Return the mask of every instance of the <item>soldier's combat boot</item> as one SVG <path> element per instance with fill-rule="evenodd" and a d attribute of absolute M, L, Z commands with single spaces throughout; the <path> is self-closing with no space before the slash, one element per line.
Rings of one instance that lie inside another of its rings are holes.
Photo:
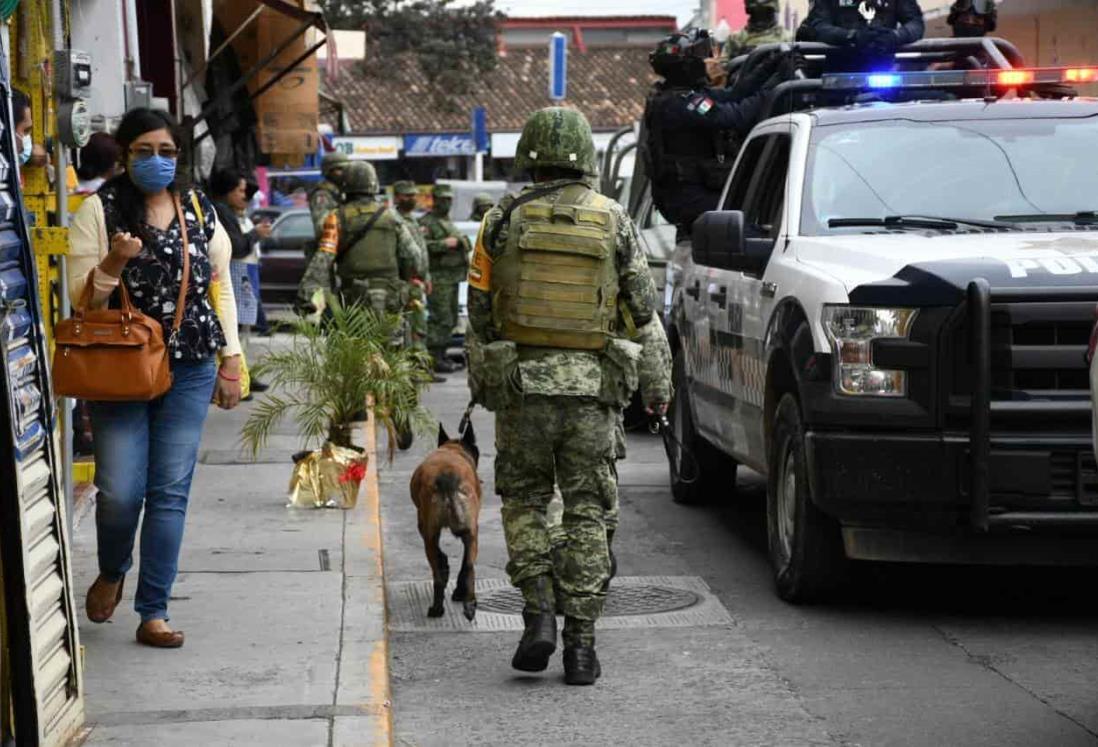
<path fill-rule="evenodd" d="M 434 371 L 437 373 L 453 373 L 458 370 L 454 363 L 447 358 L 444 351 L 435 354 L 434 359 Z"/>
<path fill-rule="evenodd" d="M 565 673 L 565 682 L 570 685 L 592 685 L 601 675 L 601 666 L 595 651 L 594 621 L 565 617 L 563 662 Z"/>
<path fill-rule="evenodd" d="M 517 670 L 527 672 L 539 672 L 546 669 L 550 658 L 556 647 L 557 628 L 553 600 L 551 577 L 542 575 L 527 581 L 522 585 L 523 595 L 526 600 L 526 607 L 523 611 L 525 629 L 512 660 L 512 667 Z"/>

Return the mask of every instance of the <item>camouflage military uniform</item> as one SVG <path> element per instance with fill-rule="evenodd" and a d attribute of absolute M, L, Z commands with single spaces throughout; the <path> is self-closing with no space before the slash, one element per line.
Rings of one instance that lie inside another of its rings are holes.
<path fill-rule="evenodd" d="M 328 214 L 323 225 L 316 255 L 308 263 L 299 291 L 299 305 L 307 304 L 317 290 L 332 292 L 331 281 L 333 274 L 339 278 L 341 298 L 345 304 L 359 303 L 385 313 L 403 313 L 407 304 L 409 284 L 413 279 L 421 278 L 426 271 L 418 244 L 405 223 L 395 212 L 376 200 L 377 182 L 372 166 L 363 162 L 359 165 L 366 175 L 358 185 L 358 175 L 353 171 L 347 176 L 349 200 L 346 205 Z"/>
<path fill-rule="evenodd" d="M 791 34 L 778 23 L 777 18 L 779 7 L 777 0 L 745 0 L 745 5 L 749 18 L 747 25 L 730 37 L 726 44 L 726 57 L 732 58 L 749 53 L 756 47 L 765 44 L 791 41 Z"/>
<path fill-rule="evenodd" d="M 428 328 L 427 294 L 425 288 L 419 285 L 413 285 L 410 289 L 410 307 L 408 315 L 413 346 L 425 351 Z M 422 280 L 426 283 L 431 281 L 429 273 L 429 260 L 425 238 L 411 210 L 404 212 L 398 206 L 396 212 L 408 228 L 419 248 L 421 257 L 421 266 L 426 269 Z M 394 195 L 415 195 L 417 191 L 413 183 L 404 179 L 393 184 Z"/>
<path fill-rule="evenodd" d="M 490 194 L 481 192 L 475 195 L 473 199 L 473 206 L 469 221 L 481 222 L 486 214 L 493 206 L 495 202 L 492 198 Z"/>
<path fill-rule="evenodd" d="M 338 208 L 343 203 L 342 180 L 344 171 L 350 162 L 346 156 L 340 153 L 331 153 L 324 156 L 321 168 L 324 179 L 315 186 L 308 194 L 308 203 L 316 237 L 320 238 L 327 215 Z M 315 246 L 306 245 L 306 259 L 309 260 L 315 250 Z"/>
<path fill-rule="evenodd" d="M 504 528 L 511 560 L 507 569 L 512 582 L 526 591 L 525 581 L 553 572 L 546 512 L 556 481 L 564 499 L 563 525 L 568 541 L 556 574 L 565 597 L 562 606 L 567 617 L 590 621 L 598 619 L 604 599 L 603 586 L 609 574 L 605 515 L 616 503 L 616 435 L 622 398 L 609 402 L 604 389 L 604 357 L 595 351 L 519 347 L 512 402 L 497 411 L 496 491 L 502 496 Z M 617 226 L 614 257 L 619 297 L 641 331 L 661 324 L 655 313 L 656 291 L 633 225 L 623 207 L 607 200 Z M 473 345 L 486 345 L 502 338 L 493 323 L 491 294 L 470 284 L 469 309 Z M 670 352 L 645 349 L 641 355 L 646 378 L 640 382 L 647 402 L 665 402 L 670 398 L 669 365 L 663 370 L 647 360 L 670 361 Z M 483 247 L 494 260 L 504 249 L 509 227 L 502 227 L 494 245 Z M 499 206 L 488 213 L 481 235 L 490 235 L 503 213 Z M 568 186 L 572 181 L 539 184 L 526 190 Z M 580 636 L 593 635 L 593 629 L 581 629 Z"/>
<path fill-rule="evenodd" d="M 419 220 L 430 259 L 430 270 L 433 288 L 428 298 L 428 323 L 427 348 L 437 361 L 443 361 L 446 349 L 458 320 L 458 286 L 465 278 L 468 268 L 470 248 L 468 238 L 463 235 L 449 218 L 449 211 L 452 199 L 452 189 L 447 185 L 437 185 L 434 194 L 435 202 L 434 209 Z M 459 244 L 454 248 L 446 247 L 446 240 L 455 237 Z M 442 370 L 448 370 L 444 364 Z"/>

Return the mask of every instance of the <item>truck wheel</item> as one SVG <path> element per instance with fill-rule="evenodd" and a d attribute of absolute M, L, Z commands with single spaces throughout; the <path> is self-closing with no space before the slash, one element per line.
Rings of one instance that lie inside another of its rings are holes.
<path fill-rule="evenodd" d="M 673 359 L 672 380 L 674 395 L 668 414 L 674 441 L 669 446 L 668 456 L 672 497 L 676 503 L 691 505 L 705 503 L 717 497 L 731 497 L 735 492 L 737 462 L 712 445 L 696 432 L 693 421 L 689 390 L 686 379 L 684 353 L 680 350 Z"/>
<path fill-rule="evenodd" d="M 785 394 L 780 401 L 772 423 L 769 448 L 770 463 L 767 494 L 767 515 L 769 552 L 779 598 L 792 603 L 822 601 L 840 588 L 845 576 L 848 562 L 845 556 L 838 523 L 818 509 L 811 499 L 804 447 L 804 432 L 797 398 L 792 394 Z"/>

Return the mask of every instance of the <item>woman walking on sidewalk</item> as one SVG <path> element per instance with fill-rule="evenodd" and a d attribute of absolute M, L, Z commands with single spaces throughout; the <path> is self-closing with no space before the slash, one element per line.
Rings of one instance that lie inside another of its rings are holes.
<path fill-rule="evenodd" d="M 180 143 L 173 118 L 163 111 L 136 108 L 125 115 L 116 134 L 126 169 L 84 202 L 71 223 L 68 275 L 71 299 L 75 305 L 88 282 L 93 283 L 92 306 L 111 304 L 119 283 L 124 283 L 137 309 L 163 324 L 172 367 L 172 389 L 152 402 L 104 402 L 92 404 L 97 496 L 96 517 L 99 575 L 87 593 L 86 610 L 92 622 L 107 622 L 121 599 L 125 575 L 132 565 L 132 551 L 142 510 L 140 566 L 134 607 L 141 617 L 136 639 L 149 646 L 175 648 L 183 645 L 183 633 L 169 628 L 167 606 L 177 569 L 188 497 L 202 430 L 211 399 L 226 410 L 236 406 L 240 398 L 240 352 L 231 283 L 221 283 L 223 319 L 219 320 L 207 295 L 212 273 L 227 277 L 231 250 L 227 235 L 218 223 L 213 205 L 202 194 L 179 188 L 175 175 Z M 177 335 L 171 332 L 182 281 L 184 251 L 188 251 L 190 271 L 182 319 Z M 188 246 L 184 248 L 180 220 L 185 221 Z"/>

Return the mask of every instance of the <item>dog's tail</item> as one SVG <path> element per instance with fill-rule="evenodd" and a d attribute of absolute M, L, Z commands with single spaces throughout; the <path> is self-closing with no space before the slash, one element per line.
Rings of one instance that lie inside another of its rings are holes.
<path fill-rule="evenodd" d="M 435 478 L 434 485 L 436 498 L 444 505 L 448 526 L 453 533 L 459 534 L 470 530 L 466 496 L 462 492 L 461 478 L 455 472 L 448 470 L 438 474 Z"/>

